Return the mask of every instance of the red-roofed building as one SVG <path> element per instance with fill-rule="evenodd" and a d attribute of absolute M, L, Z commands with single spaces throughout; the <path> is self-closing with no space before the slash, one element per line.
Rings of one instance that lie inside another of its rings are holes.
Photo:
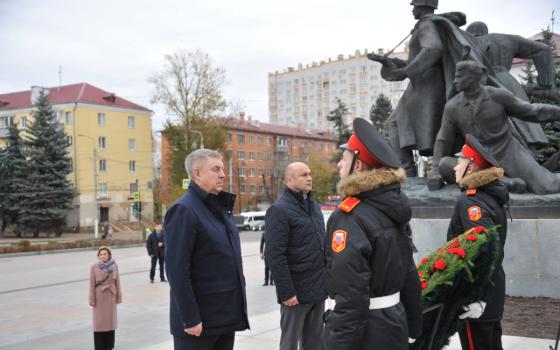
<path fill-rule="evenodd" d="M 333 159 L 336 148 L 336 136 L 332 133 L 321 131 L 306 130 L 299 128 L 261 122 L 254 120 L 244 120 L 243 114 L 241 119 L 230 119 L 225 122 L 227 153 L 224 158 L 226 177 L 225 190 L 237 194 L 235 212 L 266 209 L 277 197 L 282 190 L 283 184 L 284 169 L 287 164 L 297 161 L 308 162 L 313 156 L 327 162 Z M 162 160 L 161 169 L 162 197 L 164 207 L 172 204 L 168 198 L 169 168 L 168 160 L 169 146 L 168 142 L 162 137 Z"/>
<path fill-rule="evenodd" d="M 16 124 L 22 131 L 33 122 L 33 102 L 42 90 L 46 92 L 60 123 L 63 125 L 68 139 L 68 152 L 73 161 L 73 172 L 69 177 L 79 194 L 75 201 L 75 207 L 67 221 L 68 225 L 83 230 L 90 230 L 94 227 L 96 220 L 113 222 L 134 220 L 138 218 L 132 198 L 132 192 L 139 192 L 142 205 L 142 216 L 147 219 L 153 219 L 153 196 L 151 188 L 153 183 L 151 110 L 112 93 L 86 83 L 81 83 L 57 87 L 47 88 L 33 86 L 30 90 L 0 94 L 0 148 L 5 146 L 9 125 Z"/>

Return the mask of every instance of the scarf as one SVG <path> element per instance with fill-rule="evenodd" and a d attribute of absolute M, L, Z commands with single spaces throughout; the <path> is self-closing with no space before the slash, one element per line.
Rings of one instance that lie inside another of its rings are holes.
<path fill-rule="evenodd" d="M 113 258 L 110 259 L 110 260 L 106 262 L 98 261 L 97 263 L 97 267 L 103 271 L 109 273 L 110 273 L 114 272 L 116 267 L 115 262 Z"/>

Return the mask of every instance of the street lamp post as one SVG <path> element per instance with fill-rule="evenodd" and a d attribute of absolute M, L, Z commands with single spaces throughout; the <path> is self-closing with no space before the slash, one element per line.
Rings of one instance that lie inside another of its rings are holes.
<path fill-rule="evenodd" d="M 94 219 L 94 238 L 97 239 L 99 238 L 99 212 L 97 196 L 97 151 L 95 145 L 95 140 L 88 136 L 81 134 L 77 135 L 83 137 L 90 139 L 92 141 L 93 153 L 93 189 L 94 209 L 95 213 L 93 217 Z"/>

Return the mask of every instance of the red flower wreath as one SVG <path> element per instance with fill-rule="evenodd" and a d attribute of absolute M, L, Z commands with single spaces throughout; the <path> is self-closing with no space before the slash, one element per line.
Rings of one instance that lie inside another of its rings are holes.
<path fill-rule="evenodd" d="M 421 284 L 422 289 L 428 288 L 427 287 L 427 281 L 423 280 L 422 279 Z"/>
<path fill-rule="evenodd" d="M 474 228 L 473 227 L 473 231 L 477 233 L 478 234 L 484 233 L 483 232 L 487 229 L 483 226 L 478 226 Z"/>
<path fill-rule="evenodd" d="M 476 241 L 478 239 L 477 235 L 470 234 L 466 236 L 466 239 L 470 241 Z"/>

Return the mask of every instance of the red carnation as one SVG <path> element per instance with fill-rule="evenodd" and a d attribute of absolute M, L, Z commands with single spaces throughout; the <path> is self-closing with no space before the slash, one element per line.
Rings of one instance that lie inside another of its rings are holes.
<path fill-rule="evenodd" d="M 447 266 L 445 260 L 441 259 L 438 259 L 434 264 L 434 268 L 438 270 L 444 270 Z"/>
<path fill-rule="evenodd" d="M 479 234 L 484 232 L 487 229 L 483 226 L 478 226 L 474 228 L 473 231 Z"/>
<path fill-rule="evenodd" d="M 421 264 L 425 264 L 428 260 L 428 258 L 426 257 L 421 260 Z"/>
<path fill-rule="evenodd" d="M 421 284 L 422 289 L 428 288 L 427 287 L 427 282 L 423 280 L 422 279 Z"/>
<path fill-rule="evenodd" d="M 470 234 L 466 236 L 466 239 L 470 241 L 475 241 L 479 238 L 476 235 Z"/>
<path fill-rule="evenodd" d="M 453 248 L 449 250 L 450 255 L 451 254 L 454 254 L 460 257 L 460 258 L 464 258 L 466 254 L 464 249 L 460 248 Z"/>
<path fill-rule="evenodd" d="M 426 272 L 420 271 L 418 273 L 419 276 L 423 276 L 425 273 Z"/>

